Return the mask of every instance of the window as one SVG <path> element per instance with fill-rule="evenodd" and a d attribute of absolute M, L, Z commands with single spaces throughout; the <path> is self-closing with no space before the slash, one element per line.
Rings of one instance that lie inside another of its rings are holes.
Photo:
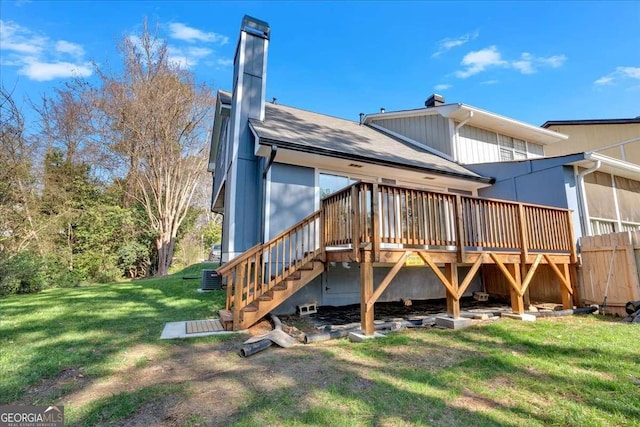
<path fill-rule="evenodd" d="M 523 140 L 518 139 L 514 138 L 504 135 L 498 134 L 498 138 L 500 157 L 500 161 L 519 160 L 528 159 L 527 152 L 527 143 Z"/>
<path fill-rule="evenodd" d="M 347 176 L 336 175 L 324 173 L 320 173 L 319 177 L 320 197 L 321 199 L 346 187 L 358 181 L 354 179 Z"/>

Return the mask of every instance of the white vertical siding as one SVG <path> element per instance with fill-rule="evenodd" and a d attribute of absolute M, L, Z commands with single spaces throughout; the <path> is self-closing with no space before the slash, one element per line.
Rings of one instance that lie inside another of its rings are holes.
<path fill-rule="evenodd" d="M 497 133 L 467 125 L 462 127 L 459 131 L 458 158 L 459 163 L 476 163 L 495 162 L 500 161 L 499 148 L 498 149 Z"/>
<path fill-rule="evenodd" d="M 467 164 L 497 162 L 511 160 L 521 160 L 542 157 L 543 149 L 539 144 L 527 142 L 517 138 L 512 138 L 507 135 L 502 135 L 495 132 L 467 125 L 462 127 L 459 131 L 458 158 L 456 160 L 463 164 Z M 503 142 L 502 149 L 511 152 L 511 157 L 507 158 L 501 157 L 501 147 L 499 141 Z"/>

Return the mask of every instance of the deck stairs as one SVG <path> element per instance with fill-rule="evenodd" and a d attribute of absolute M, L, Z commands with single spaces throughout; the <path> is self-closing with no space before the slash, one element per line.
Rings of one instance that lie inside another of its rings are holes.
<path fill-rule="evenodd" d="M 220 267 L 217 272 L 222 276 L 223 285 L 227 290 L 226 308 L 219 312 L 221 321 L 227 330 L 239 330 L 249 328 L 322 273 L 325 269 L 324 251 L 320 243 L 320 210 L 311 215 L 264 244 L 259 244 L 251 248 L 238 257 Z"/>

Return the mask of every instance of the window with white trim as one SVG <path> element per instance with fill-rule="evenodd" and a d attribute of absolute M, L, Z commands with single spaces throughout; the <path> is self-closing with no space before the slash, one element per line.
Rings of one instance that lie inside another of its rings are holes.
<path fill-rule="evenodd" d="M 498 138 L 500 157 L 500 161 L 519 160 L 528 159 L 527 152 L 527 145 L 525 141 L 520 139 L 513 138 L 502 134 L 498 134 Z"/>

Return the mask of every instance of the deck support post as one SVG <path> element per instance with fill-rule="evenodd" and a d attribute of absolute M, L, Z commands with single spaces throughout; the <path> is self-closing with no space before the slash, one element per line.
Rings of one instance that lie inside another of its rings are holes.
<path fill-rule="evenodd" d="M 560 288 L 562 300 L 562 304 L 564 309 L 573 309 L 573 295 L 565 286 L 561 284 Z M 564 276 L 569 283 L 571 283 L 571 278 L 568 264 L 563 264 L 563 270 Z"/>
<path fill-rule="evenodd" d="M 569 264 L 562 264 L 563 269 L 561 271 L 556 264 L 549 255 L 545 254 L 544 257 L 552 270 L 560 280 L 560 291 L 562 299 L 563 309 L 571 309 L 573 306 L 573 289 L 571 285 L 571 277 L 569 268 Z"/>
<path fill-rule="evenodd" d="M 458 293 L 458 274 L 457 263 L 446 263 L 445 266 L 445 276 L 449 282 L 451 288 L 447 287 L 446 293 L 447 303 L 447 311 L 448 315 L 455 319 L 460 318 L 460 303 Z"/>
<path fill-rule="evenodd" d="M 510 289 L 512 312 L 519 314 L 523 314 L 525 310 L 524 307 L 524 300 L 521 291 L 522 284 L 521 273 L 520 265 L 516 264 L 508 264 L 507 268 L 513 279 L 513 282 L 515 286 L 511 286 Z"/>
<path fill-rule="evenodd" d="M 373 335 L 375 331 L 374 326 L 374 305 L 368 306 L 367 302 L 370 300 L 373 294 L 373 271 L 372 252 L 369 250 L 363 250 L 360 255 L 360 271 L 361 293 L 360 301 L 361 303 L 361 329 L 365 335 Z"/>

